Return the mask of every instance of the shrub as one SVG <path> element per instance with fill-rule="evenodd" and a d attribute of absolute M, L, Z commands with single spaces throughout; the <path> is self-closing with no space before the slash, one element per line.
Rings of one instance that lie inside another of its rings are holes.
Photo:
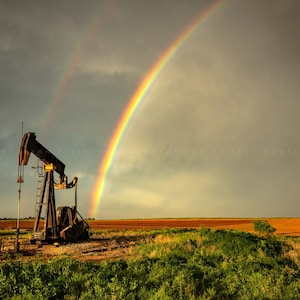
<path fill-rule="evenodd" d="M 268 221 L 264 220 L 265 221 L 259 220 L 254 220 L 253 223 L 254 227 L 254 231 L 258 233 L 259 235 L 263 236 L 268 237 L 272 236 L 276 229 L 270 225 Z"/>

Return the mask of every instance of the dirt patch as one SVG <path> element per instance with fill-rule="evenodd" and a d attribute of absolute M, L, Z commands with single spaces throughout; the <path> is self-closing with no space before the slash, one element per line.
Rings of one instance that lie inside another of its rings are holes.
<path fill-rule="evenodd" d="M 252 223 L 252 219 L 134 219 L 132 220 L 93 220 L 89 221 L 90 226 L 92 230 L 101 230 L 105 229 L 112 230 L 137 230 L 135 229 L 144 230 L 158 229 L 171 228 L 199 228 L 202 226 L 213 228 L 220 225 L 225 226 L 248 224 Z"/>
<path fill-rule="evenodd" d="M 150 239 L 142 235 L 137 235 L 133 236 L 125 236 L 105 238 L 97 237 L 99 238 L 92 238 L 88 241 L 64 244 L 65 243 L 31 245 L 28 239 L 20 239 L 20 249 L 19 253 L 15 254 L 15 240 L 12 238 L 2 241 L 2 248 L 0 252 L 0 260 L 15 259 L 35 259 L 46 260 L 51 258 L 70 257 L 83 261 L 94 261 L 125 258 L 132 254 L 132 252 L 135 246 L 143 242 L 147 239 Z"/>

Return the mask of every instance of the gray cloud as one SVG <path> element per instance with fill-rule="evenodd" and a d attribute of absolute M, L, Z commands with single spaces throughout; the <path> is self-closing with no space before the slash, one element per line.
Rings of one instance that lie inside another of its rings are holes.
<path fill-rule="evenodd" d="M 223 12 L 231 17 L 226 26 L 220 27 L 218 20 L 206 28 L 202 28 L 180 52 L 160 77 L 160 81 L 147 98 L 132 122 L 139 125 L 129 127 L 111 171 L 111 185 L 105 194 L 109 201 L 115 201 L 113 182 L 116 186 L 114 191 L 130 202 L 135 201 L 141 203 L 148 202 L 148 193 L 158 193 L 152 196 L 154 203 L 159 203 L 155 208 L 158 214 L 174 215 L 173 207 L 180 203 L 179 214 L 208 216 L 215 215 L 233 216 L 270 215 L 288 215 L 286 203 L 295 206 L 297 191 L 297 167 L 299 163 L 299 139 L 295 131 L 299 124 L 298 115 L 300 109 L 298 100 L 299 88 L 295 78 L 299 77 L 299 70 L 293 46 L 289 44 L 286 36 L 281 35 L 289 29 L 283 29 L 275 22 L 277 17 L 284 19 L 290 18 L 293 6 L 282 10 L 280 4 L 271 12 L 264 7 L 252 5 L 248 2 L 235 3 L 235 13 L 233 17 L 230 10 Z M 290 38 L 293 44 L 297 32 L 290 32 Z M 147 209 L 146 216 L 156 215 L 151 209 Z M 196 44 L 198 38 L 202 43 Z M 274 47 L 282 44 L 280 49 Z M 292 47 L 291 57 L 289 51 Z"/>
<path fill-rule="evenodd" d="M 298 187 L 299 141 L 297 130 L 299 126 L 299 32 L 299 1 L 235 1 L 227 1 L 206 20 L 177 52 L 150 89 L 126 130 L 107 176 L 105 189 L 97 218 L 215 216 L 296 216 Z M 1 1 L 0 20 L 0 119 L 1 123 L 0 140 L 1 192 L 0 203 L 16 203 L 16 173 L 21 121 L 25 121 L 25 130 L 36 132 L 38 140 L 65 162 L 68 177 L 79 176 L 79 204 L 82 215 L 88 215 L 99 164 L 115 127 L 128 101 L 143 77 L 163 52 L 210 1 L 167 1 L 154 2 L 140 1 L 75 1 Z M 30 166 L 25 169 L 26 183 L 23 187 L 22 215 L 33 215 L 35 174 Z M 0 217 L 11 216 L 15 210 L 15 204 L 1 212 Z M 61 201 L 70 197 L 63 195 Z M 55 97 L 59 100 L 53 105 Z M 33 156 L 30 163 L 35 164 Z"/>

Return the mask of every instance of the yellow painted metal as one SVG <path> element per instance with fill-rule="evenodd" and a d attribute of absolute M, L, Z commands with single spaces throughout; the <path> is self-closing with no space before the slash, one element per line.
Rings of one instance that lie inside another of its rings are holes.
<path fill-rule="evenodd" d="M 44 171 L 47 172 L 54 171 L 55 170 L 55 166 L 51 163 L 49 164 L 44 164 Z"/>

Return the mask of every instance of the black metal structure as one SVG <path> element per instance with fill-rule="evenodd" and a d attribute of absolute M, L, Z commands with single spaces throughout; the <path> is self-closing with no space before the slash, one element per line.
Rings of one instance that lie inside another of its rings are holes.
<path fill-rule="evenodd" d="M 35 218 L 33 232 L 31 240 L 33 244 L 37 241 L 46 242 L 53 242 L 59 240 L 70 241 L 74 241 L 82 239 L 87 239 L 89 236 L 89 227 L 87 223 L 77 211 L 77 184 L 78 178 L 76 177 L 68 184 L 67 177 L 64 173 L 65 169 L 65 165 L 61 161 L 42 145 L 37 141 L 35 133 L 29 132 L 23 135 L 19 153 L 19 166 L 27 164 L 31 153 L 32 153 L 44 162 L 44 176 L 36 206 Z M 75 205 L 72 207 L 63 206 L 56 209 L 55 193 L 55 189 L 69 189 L 75 187 Z M 54 171 L 59 174 L 58 181 L 56 184 L 54 180 Z"/>

